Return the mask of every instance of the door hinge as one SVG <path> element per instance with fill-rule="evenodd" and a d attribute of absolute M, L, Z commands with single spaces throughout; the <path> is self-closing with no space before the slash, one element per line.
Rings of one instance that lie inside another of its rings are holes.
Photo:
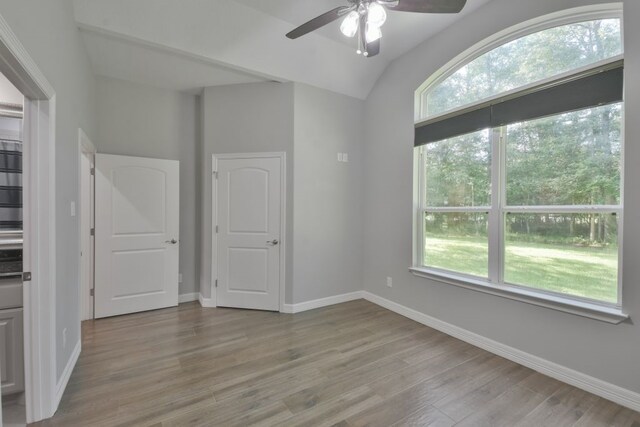
<path fill-rule="evenodd" d="M 218 173 L 217 171 L 213 171 L 213 173 L 212 173 L 215 178 L 217 179 L 218 177 Z"/>
<path fill-rule="evenodd" d="M 217 289 L 218 285 L 218 279 L 216 279 L 215 282 L 215 286 Z"/>
<path fill-rule="evenodd" d="M 95 290 L 96 289 L 92 288 L 90 290 L 90 296 L 92 296 L 92 298 L 95 294 Z"/>
<path fill-rule="evenodd" d="M 90 174 L 93 175 L 95 175 L 95 168 L 91 168 L 90 170 Z"/>
<path fill-rule="evenodd" d="M 32 279 L 32 273 L 30 272 L 23 272 L 22 279 L 24 281 L 31 281 Z"/>
<path fill-rule="evenodd" d="M 95 236 L 95 228 L 91 228 L 93 229 L 90 229 L 90 236 Z"/>
<path fill-rule="evenodd" d="M 217 234 L 219 231 L 219 227 L 217 224 L 215 228 L 215 233 Z"/>

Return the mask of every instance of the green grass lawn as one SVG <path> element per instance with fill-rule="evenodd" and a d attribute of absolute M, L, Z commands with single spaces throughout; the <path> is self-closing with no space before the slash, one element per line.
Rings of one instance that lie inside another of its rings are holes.
<path fill-rule="evenodd" d="M 524 285 L 557 292 L 611 302 L 617 302 L 617 283 L 618 249 L 613 246 L 605 248 L 580 247 L 569 245 L 536 243 L 508 242 L 505 249 L 505 282 Z M 484 277 L 488 276 L 487 240 L 475 237 L 447 237 L 429 234 L 426 238 L 425 265 Z"/>

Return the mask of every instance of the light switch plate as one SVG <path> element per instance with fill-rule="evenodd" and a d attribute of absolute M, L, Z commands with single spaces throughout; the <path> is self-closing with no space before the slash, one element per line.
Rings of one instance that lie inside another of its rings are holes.
<path fill-rule="evenodd" d="M 75 217 L 76 215 L 76 205 L 74 201 L 73 200 L 70 204 L 70 211 L 71 217 Z"/>

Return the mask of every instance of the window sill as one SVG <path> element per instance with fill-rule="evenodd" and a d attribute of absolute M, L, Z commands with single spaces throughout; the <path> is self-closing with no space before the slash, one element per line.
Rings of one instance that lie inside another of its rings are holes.
<path fill-rule="evenodd" d="M 451 273 L 442 272 L 422 267 L 410 267 L 409 269 L 413 275 L 464 288 L 526 303 L 577 315 L 613 324 L 618 324 L 630 318 L 621 309 L 573 299 L 560 296 L 546 294 L 514 286 L 504 285 L 498 286 L 479 279 L 475 279 Z"/>

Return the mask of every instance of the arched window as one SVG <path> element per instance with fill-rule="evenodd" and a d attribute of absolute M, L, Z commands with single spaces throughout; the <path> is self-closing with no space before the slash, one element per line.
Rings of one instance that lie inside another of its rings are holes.
<path fill-rule="evenodd" d="M 523 87 L 622 55 L 623 51 L 621 21 L 618 17 L 607 19 L 597 19 L 569 24 L 543 30 L 521 37 L 497 47 L 481 55 L 439 79 L 420 93 L 422 108 L 420 118 L 425 119 Z"/>
<path fill-rule="evenodd" d="M 622 205 L 623 95 L 623 41 L 620 16 L 610 13 L 601 16 L 564 17 L 517 32 L 485 46 L 450 68 L 431 77 L 416 93 L 416 208 L 415 272 L 517 293 L 534 293 L 539 297 L 621 307 L 619 270 Z"/>

